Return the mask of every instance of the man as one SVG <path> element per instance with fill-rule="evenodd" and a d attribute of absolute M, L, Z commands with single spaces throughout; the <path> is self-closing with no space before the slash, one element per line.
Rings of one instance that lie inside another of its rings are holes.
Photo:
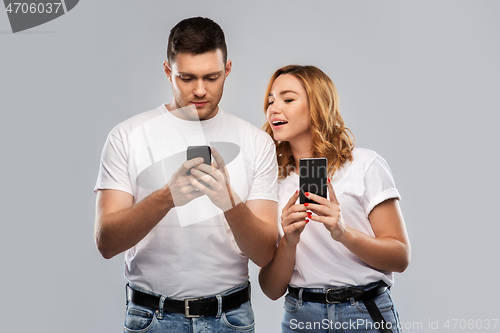
<path fill-rule="evenodd" d="M 125 275 L 128 280 L 125 331 L 146 329 L 151 332 L 222 332 L 238 330 L 253 331 L 253 312 L 249 301 L 248 258 L 263 267 L 273 258 L 278 234 L 276 222 L 277 210 L 277 167 L 274 144 L 268 135 L 245 121 L 224 112 L 219 106 L 225 80 L 231 71 L 232 62 L 228 60 L 224 35 L 221 28 L 214 22 L 205 18 L 191 18 L 179 22 L 170 32 L 164 71 L 172 85 L 173 102 L 131 118 L 115 127 L 109 135 L 103 150 L 100 172 L 95 190 L 97 194 L 95 236 L 98 249 L 106 259 L 125 251 Z M 211 145 L 212 165 L 204 164 L 202 158 L 187 159 L 186 147 Z"/>

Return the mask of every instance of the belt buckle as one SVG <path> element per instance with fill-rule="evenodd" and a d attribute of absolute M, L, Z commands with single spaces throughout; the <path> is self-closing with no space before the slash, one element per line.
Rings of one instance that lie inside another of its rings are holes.
<path fill-rule="evenodd" d="M 187 318 L 196 318 L 201 316 L 199 315 L 193 315 L 189 313 L 189 308 L 190 310 L 189 303 L 191 301 L 196 301 L 202 299 L 200 298 L 194 298 L 192 299 L 186 299 L 184 300 L 185 316 Z"/>
<path fill-rule="evenodd" d="M 332 293 L 338 291 L 338 290 L 333 288 L 329 288 L 328 290 L 327 288 L 325 295 L 325 299 L 328 304 L 338 304 L 341 302 L 339 301 L 334 301 L 336 300 L 331 301 L 328 296 L 330 292 Z"/>

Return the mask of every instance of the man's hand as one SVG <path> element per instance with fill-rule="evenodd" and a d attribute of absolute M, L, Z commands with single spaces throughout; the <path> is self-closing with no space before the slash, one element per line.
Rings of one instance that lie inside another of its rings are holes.
<path fill-rule="evenodd" d="M 194 177 L 189 178 L 191 186 L 196 189 L 201 195 L 206 194 L 212 202 L 212 203 L 225 212 L 233 208 L 241 202 L 240 199 L 230 185 L 229 175 L 226 168 L 224 160 L 220 155 L 215 148 L 212 148 L 212 154 L 216 162 L 210 166 L 200 163 L 191 169 L 191 173 Z"/>
<path fill-rule="evenodd" d="M 193 177 L 188 175 L 188 171 L 192 168 L 197 167 L 203 163 L 203 158 L 200 157 L 189 160 L 182 164 L 180 168 L 175 172 L 170 181 L 167 185 L 170 190 L 171 195 L 175 206 L 177 207 L 182 206 L 197 198 L 202 196 L 204 193 L 200 192 L 192 185 L 190 181 Z"/>

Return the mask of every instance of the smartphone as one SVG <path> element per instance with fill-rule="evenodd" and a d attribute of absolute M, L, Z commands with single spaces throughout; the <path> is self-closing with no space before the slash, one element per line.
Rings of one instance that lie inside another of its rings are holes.
<path fill-rule="evenodd" d="M 187 149 L 187 160 L 190 160 L 194 158 L 201 157 L 204 159 L 203 163 L 209 165 L 211 165 L 211 148 L 208 146 L 188 146 Z M 189 170 L 187 174 L 191 174 L 191 170 Z"/>
<path fill-rule="evenodd" d="M 299 174 L 300 180 L 299 184 L 300 188 L 300 204 L 309 203 L 317 203 L 305 197 L 305 192 L 312 193 L 327 198 L 327 158 L 303 158 L 299 160 Z"/>

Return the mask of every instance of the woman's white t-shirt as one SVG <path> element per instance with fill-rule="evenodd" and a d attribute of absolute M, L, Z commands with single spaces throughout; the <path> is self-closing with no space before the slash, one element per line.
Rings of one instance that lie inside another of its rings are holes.
<path fill-rule="evenodd" d="M 302 233 L 297 248 L 295 265 L 291 280 L 289 284 L 294 287 L 313 288 L 325 288 L 333 286 L 356 285 L 365 285 L 372 282 L 382 280 L 390 286 L 394 284 L 392 272 L 378 270 L 366 264 L 353 254 L 342 244 L 332 239 L 329 232 L 322 223 L 314 221 L 314 214 L 312 221 L 308 223 Z M 368 217 L 372 209 L 378 204 L 388 199 L 395 198 L 400 199 L 390 168 L 384 159 L 373 151 L 356 147 L 353 151 L 353 159 L 351 163 L 347 162 L 331 179 L 335 194 L 341 207 L 342 216 L 346 224 L 363 233 L 375 236 Z M 288 177 L 278 181 L 278 193 L 279 215 L 290 198 L 299 187 L 299 176 L 293 171 Z M 280 225 L 280 236 L 284 235 Z"/>

